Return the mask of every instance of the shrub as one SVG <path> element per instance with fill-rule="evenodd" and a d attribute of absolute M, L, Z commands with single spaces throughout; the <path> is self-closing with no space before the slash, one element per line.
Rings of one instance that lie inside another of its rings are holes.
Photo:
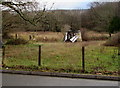
<path fill-rule="evenodd" d="M 118 33 L 113 36 L 107 41 L 106 42 L 104 45 L 107 46 L 120 46 L 120 32 Z"/>
<path fill-rule="evenodd" d="M 114 17 L 113 18 L 110 23 L 109 28 L 108 32 L 109 31 L 111 33 L 115 32 L 116 31 L 120 31 L 120 17 L 116 16 Z"/>
<path fill-rule="evenodd" d="M 29 41 L 19 38 L 17 39 L 11 39 L 6 42 L 6 44 L 14 45 L 27 44 L 28 42 Z"/>

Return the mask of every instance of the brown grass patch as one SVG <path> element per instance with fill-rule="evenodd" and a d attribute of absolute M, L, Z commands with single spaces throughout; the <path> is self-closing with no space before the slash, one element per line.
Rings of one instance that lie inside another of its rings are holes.
<path fill-rule="evenodd" d="M 92 31 L 88 31 L 85 33 L 86 39 L 87 41 L 91 41 L 92 39 L 92 41 L 99 40 L 105 40 L 109 38 L 109 37 L 108 33 L 100 33 Z"/>
<path fill-rule="evenodd" d="M 107 46 L 120 46 L 120 32 L 118 33 L 117 33 L 108 40 L 104 45 Z"/>
<path fill-rule="evenodd" d="M 18 32 L 10 34 L 15 38 L 15 34 L 18 34 L 18 38 L 22 38 L 28 40 L 29 40 L 30 34 L 32 37 L 31 41 L 32 40 L 33 40 L 37 42 L 55 42 L 62 41 L 64 36 L 62 33 L 54 32 Z"/>

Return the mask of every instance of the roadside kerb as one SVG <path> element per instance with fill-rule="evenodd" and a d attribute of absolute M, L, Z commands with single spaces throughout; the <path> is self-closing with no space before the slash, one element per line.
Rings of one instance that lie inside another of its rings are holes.
<path fill-rule="evenodd" d="M 96 79 L 101 80 L 107 80 L 116 81 L 120 81 L 120 77 L 112 76 L 108 76 L 94 75 L 81 74 L 77 74 L 65 73 L 60 73 L 46 72 L 41 72 L 27 71 L 20 71 L 6 70 L 0 70 L 1 73 L 5 73 L 14 74 L 18 74 L 27 75 L 31 75 L 44 76 L 58 77 L 74 78 L 79 78 L 90 79 L 94 79 L 98 80 Z"/>

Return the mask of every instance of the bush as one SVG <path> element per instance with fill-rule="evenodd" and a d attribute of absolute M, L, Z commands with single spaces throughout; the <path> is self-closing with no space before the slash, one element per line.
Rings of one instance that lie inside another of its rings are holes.
<path fill-rule="evenodd" d="M 107 46 L 120 46 L 120 32 L 116 34 L 109 39 L 104 45 Z"/>
<path fill-rule="evenodd" d="M 11 39 L 6 42 L 6 44 L 14 45 L 27 44 L 28 42 L 29 41 L 19 38 L 17 39 Z"/>
<path fill-rule="evenodd" d="M 113 18 L 110 23 L 109 28 L 109 32 L 112 33 L 115 31 L 120 31 L 120 17 L 116 17 L 118 16 L 114 17 Z"/>

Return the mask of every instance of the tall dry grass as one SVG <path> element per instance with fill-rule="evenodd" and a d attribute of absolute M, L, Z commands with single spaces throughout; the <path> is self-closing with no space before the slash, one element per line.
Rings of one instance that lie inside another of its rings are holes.
<path fill-rule="evenodd" d="M 31 35 L 32 38 L 30 39 L 33 40 L 37 42 L 55 42 L 62 41 L 64 36 L 62 33 L 56 32 L 17 32 L 15 33 L 11 33 L 11 34 L 15 39 L 15 35 L 18 34 L 18 38 L 22 38 L 26 40 L 29 40 Z"/>
<path fill-rule="evenodd" d="M 84 40 L 86 41 L 90 41 L 103 40 L 107 40 L 109 38 L 109 34 L 104 32 L 102 33 L 97 32 L 93 31 L 85 31 L 84 36 Z"/>
<path fill-rule="evenodd" d="M 64 37 L 64 34 L 60 32 L 59 33 L 55 32 L 17 32 L 15 33 L 11 33 L 11 37 L 12 35 L 15 39 L 15 35 L 18 34 L 18 38 L 22 38 L 26 40 L 29 40 L 31 35 L 32 39 L 30 39 L 36 42 L 62 42 Z M 92 31 L 85 31 L 84 40 L 89 41 L 104 40 L 108 39 L 109 35 L 110 34 L 104 33 L 100 33 Z"/>
<path fill-rule="evenodd" d="M 104 45 L 109 46 L 120 46 L 120 32 L 118 33 L 117 33 L 108 40 L 106 42 Z"/>

